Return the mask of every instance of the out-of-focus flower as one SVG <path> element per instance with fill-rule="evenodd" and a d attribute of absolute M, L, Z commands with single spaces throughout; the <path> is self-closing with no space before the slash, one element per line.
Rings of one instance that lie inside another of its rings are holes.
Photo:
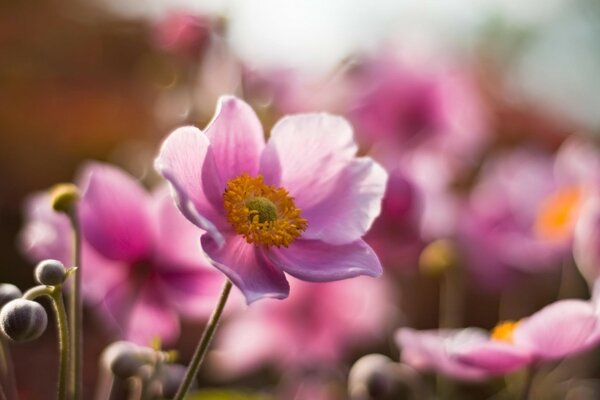
<path fill-rule="evenodd" d="M 351 119 L 356 125 L 360 140 L 367 145 L 374 145 L 379 149 L 394 148 L 404 153 L 407 149 L 424 148 L 439 153 L 450 155 L 464 161 L 476 159 L 481 149 L 489 139 L 486 118 L 475 89 L 466 72 L 450 66 L 438 69 L 401 61 L 390 55 L 365 61 L 355 73 L 356 87 L 356 96 L 350 114 Z"/>
<path fill-rule="evenodd" d="M 190 55 L 198 57 L 204 46 L 206 45 L 210 35 L 211 26 L 211 22 L 208 17 L 202 16 L 196 14 L 180 12 L 173 12 L 160 19 L 153 27 L 153 35 L 156 45 L 163 50 L 178 54 Z"/>
<path fill-rule="evenodd" d="M 579 214 L 583 201 L 588 195 L 591 174 L 583 168 L 577 159 L 591 159 L 592 154 L 583 155 L 584 148 L 569 140 L 563 146 L 555 157 L 544 153 L 521 149 L 499 155 L 485 165 L 480 179 L 472 191 L 468 211 L 464 213 L 460 227 L 460 235 L 469 265 L 480 282 L 495 286 L 502 286 L 520 273 L 539 272 L 559 267 L 571 248 L 575 223 Z"/>
<path fill-rule="evenodd" d="M 203 255 L 198 242 L 199 234 L 196 228 L 182 217 L 172 202 L 166 186 L 148 194 L 139 183 L 120 170 L 107 164 L 91 163 L 84 168 L 77 181 L 83 195 L 77 209 L 83 233 L 83 290 L 86 301 L 98 305 L 107 323 L 113 322 L 125 338 L 145 345 L 156 336 L 170 342 L 178 336 L 180 313 L 192 317 L 205 317 L 209 313 L 222 281 Z M 54 258 L 70 265 L 71 235 L 67 216 L 55 213 L 50 207 L 49 195 L 44 193 L 32 196 L 26 204 L 27 223 L 21 235 L 23 251 L 33 259 Z"/>
<path fill-rule="evenodd" d="M 458 379 L 468 381 L 476 381 L 485 379 L 489 376 L 483 369 L 470 366 L 460 362 L 453 356 L 451 349 L 480 342 L 483 338 L 487 338 L 483 330 L 473 328 L 458 330 L 432 330 L 420 331 L 409 328 L 401 328 L 396 335 L 396 341 L 401 351 L 401 361 L 421 372 L 437 372 Z"/>
<path fill-rule="evenodd" d="M 507 321 L 499 324 L 490 334 L 483 330 L 475 328 L 469 328 L 460 330 L 418 331 L 408 328 L 400 329 L 396 338 L 402 350 L 402 360 L 417 369 L 436 371 L 460 379 L 481 379 L 490 375 L 505 374 L 526 366 L 567 357 L 588 349 L 600 342 L 600 321 L 597 314 L 597 293 L 592 302 L 572 299 L 558 301 L 520 321 Z"/>
<path fill-rule="evenodd" d="M 225 326 L 219 337 L 216 358 L 220 367 L 227 373 L 235 375 L 246 372 L 266 363 L 271 363 L 287 369 L 307 367 L 316 367 L 339 362 L 350 347 L 368 343 L 385 336 L 391 310 L 389 293 L 383 281 L 362 277 L 345 281 L 314 284 L 292 279 L 290 283 L 292 288 L 289 298 L 283 302 L 268 300 L 252 305 Z"/>
<path fill-rule="evenodd" d="M 227 96 L 220 99 L 215 117 L 203 132 L 194 127 L 183 127 L 174 131 L 164 142 L 155 164 L 157 169 L 170 183 L 181 211 L 191 221 L 208 232 L 201 237 L 203 249 L 212 261 L 244 294 L 248 303 L 264 297 L 286 298 L 290 288 L 283 271 L 300 279 L 310 281 L 333 281 L 362 275 L 377 276 L 381 274 L 381 265 L 371 248 L 361 239 L 378 214 L 387 179 L 387 173 L 370 158 L 357 158 L 352 129 L 344 119 L 326 114 L 309 114 L 290 116 L 278 121 L 266 145 L 261 124 L 253 110 L 244 102 L 234 97 Z"/>

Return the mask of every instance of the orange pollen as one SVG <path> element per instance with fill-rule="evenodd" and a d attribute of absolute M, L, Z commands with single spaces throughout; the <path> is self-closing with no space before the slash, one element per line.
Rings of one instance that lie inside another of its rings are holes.
<path fill-rule="evenodd" d="M 308 224 L 307 220 L 301 217 L 301 210 L 295 206 L 293 199 L 285 189 L 267 185 L 263 181 L 263 176 L 252 177 L 245 173 L 228 181 L 226 190 L 223 195 L 226 217 L 237 233 L 243 235 L 247 242 L 267 246 L 287 247 L 306 230 Z"/>
<path fill-rule="evenodd" d="M 517 327 L 519 325 L 519 321 L 505 321 L 496 325 L 493 329 L 491 333 L 491 340 L 512 343 L 513 341 L 513 335 L 514 331 Z"/>
<path fill-rule="evenodd" d="M 576 218 L 581 207 L 583 196 L 582 189 L 577 186 L 572 186 L 563 189 L 551 195 L 542 203 L 536 219 L 534 228 L 537 235 L 542 238 L 547 239 L 561 240 L 569 238 L 573 231 Z"/>

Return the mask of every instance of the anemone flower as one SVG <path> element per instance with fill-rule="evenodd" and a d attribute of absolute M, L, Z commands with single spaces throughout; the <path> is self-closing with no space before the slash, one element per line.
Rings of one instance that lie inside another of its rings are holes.
<path fill-rule="evenodd" d="M 77 181 L 82 194 L 78 212 L 83 233 L 82 254 L 83 262 L 83 293 L 85 301 L 98 307 L 104 317 L 103 321 L 116 327 L 124 338 L 147 345 L 151 339 L 159 337 L 165 341 L 171 341 L 179 335 L 179 314 L 199 318 L 207 317 L 215 300 L 222 280 L 205 258 L 197 241 L 197 229 L 181 216 L 170 198 L 167 187 L 163 186 L 149 195 L 136 180 L 109 164 L 91 163 L 84 168 Z M 33 195 L 26 204 L 27 222 L 21 234 L 21 241 L 24 252 L 34 260 L 53 258 L 70 265 L 71 237 L 68 219 L 52 210 L 48 193 Z"/>
<path fill-rule="evenodd" d="M 387 178 L 386 172 L 370 158 L 356 158 L 357 150 L 350 125 L 342 118 L 326 114 L 305 114 L 285 117 L 276 123 L 266 144 L 259 119 L 249 105 L 235 97 L 225 96 L 220 99 L 215 116 L 203 132 L 192 126 L 176 129 L 164 142 L 155 163 L 156 168 L 170 183 L 179 208 L 186 217 L 206 232 L 201 237 L 202 247 L 215 266 L 226 275 L 244 294 L 248 303 L 264 297 L 286 298 L 290 290 L 284 272 L 306 281 L 333 281 L 362 275 L 379 276 L 382 271 L 378 258 L 367 244 L 361 239 L 379 213 Z"/>
<path fill-rule="evenodd" d="M 341 360 L 345 353 L 354 346 L 363 345 L 384 337 L 390 321 L 388 317 L 391 313 L 391 297 L 385 281 L 360 277 L 350 280 L 314 284 L 290 278 L 292 290 L 288 299 L 283 302 L 270 299 L 254 304 L 232 319 L 224 328 L 218 340 L 216 355 L 217 365 L 225 374 L 236 375 L 250 371 L 266 364 L 274 364 L 287 371 L 296 371 L 329 365 L 334 365 Z"/>
<path fill-rule="evenodd" d="M 592 301 L 575 300 L 571 299 L 558 301 L 545 307 L 532 315 L 520 321 L 506 321 L 497 325 L 491 333 L 475 328 L 447 331 L 416 331 L 405 327 L 398 331 L 396 338 L 399 345 L 402 349 L 402 360 L 415 368 L 422 370 L 432 370 L 461 379 L 469 379 L 509 373 L 526 366 L 537 365 L 544 362 L 565 358 L 593 347 L 600 341 L 600 321 L 598 317 L 597 292 Z"/>

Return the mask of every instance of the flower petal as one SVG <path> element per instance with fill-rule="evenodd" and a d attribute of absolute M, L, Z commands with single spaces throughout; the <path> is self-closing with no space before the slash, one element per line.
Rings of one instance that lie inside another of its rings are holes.
<path fill-rule="evenodd" d="M 357 147 L 353 140 L 352 128 L 344 118 L 323 113 L 319 114 L 305 114 L 283 117 L 274 127 L 261 159 L 260 171 L 267 183 L 285 187 L 293 196 L 302 209 L 307 208 L 321 201 L 330 191 L 331 183 L 336 180 L 338 175 L 354 157 L 357 151 Z M 318 195 L 314 198 L 314 193 L 305 193 L 313 187 Z"/>
<path fill-rule="evenodd" d="M 222 200 L 222 194 L 224 189 L 217 171 L 213 155 L 210 149 L 208 138 L 198 128 L 188 126 L 179 128 L 172 132 L 163 143 L 158 156 L 155 161 L 155 168 L 170 184 L 178 207 L 186 218 L 218 239 L 222 240 L 219 230 L 228 226 L 223 213 Z"/>
<path fill-rule="evenodd" d="M 39 261 L 45 259 L 55 259 L 61 261 L 67 265 L 71 265 L 71 227 L 68 219 L 64 214 L 55 212 L 51 206 L 50 194 L 47 192 L 40 192 L 32 195 L 25 200 L 25 224 L 19 235 L 19 244 L 24 254 L 33 261 Z"/>
<path fill-rule="evenodd" d="M 261 123 L 252 108 L 245 102 L 233 96 L 222 96 L 219 100 L 214 118 L 205 129 L 220 174 L 223 191 L 227 181 L 244 173 L 254 176 L 258 173 L 259 160 L 265 145 L 264 135 Z"/>
<path fill-rule="evenodd" d="M 83 170 L 77 182 L 83 193 L 79 208 L 79 212 L 83 234 L 85 238 L 102 256 L 115 260 L 131 262 L 139 261 L 147 256 L 152 246 L 152 240 L 151 219 L 148 206 L 148 196 L 143 187 L 134 179 L 119 169 L 107 164 L 95 163 L 90 163 Z"/>
<path fill-rule="evenodd" d="M 223 285 L 223 276 L 213 269 L 209 270 L 197 269 L 189 269 L 187 270 L 165 271 L 160 274 L 159 284 L 162 291 L 171 306 L 180 313 L 192 318 L 204 318 L 209 316 L 215 306 L 219 294 Z"/>
<path fill-rule="evenodd" d="M 321 282 L 345 279 L 361 275 L 376 277 L 382 274 L 382 267 L 377 257 L 371 248 L 364 241 L 360 240 L 344 245 L 333 245 L 319 240 L 297 240 L 286 248 L 260 249 L 273 263 L 286 272 L 302 280 Z"/>
<path fill-rule="evenodd" d="M 531 361 L 531 356 L 524 350 L 508 343 L 499 342 L 499 341 L 488 340 L 462 349 L 454 348 L 453 355 L 458 361 L 487 371 L 492 374 L 506 374 L 521 368 L 526 365 Z"/>
<path fill-rule="evenodd" d="M 599 338 L 598 331 L 599 322 L 593 306 L 588 302 L 577 300 L 561 300 L 545 307 L 519 324 L 514 333 L 514 342 L 516 346 L 520 346 L 530 351 L 534 357 L 543 360 L 549 360 L 561 358 L 584 350 L 597 343 Z"/>
<path fill-rule="evenodd" d="M 282 299 L 288 296 L 289 290 L 289 285 L 283 273 L 259 252 L 257 252 L 255 246 L 247 243 L 241 235 L 228 235 L 225 239 L 223 246 L 219 246 L 217 242 L 209 235 L 202 235 L 201 240 L 202 247 L 215 266 L 228 277 L 243 293 L 248 304 L 265 297 Z"/>

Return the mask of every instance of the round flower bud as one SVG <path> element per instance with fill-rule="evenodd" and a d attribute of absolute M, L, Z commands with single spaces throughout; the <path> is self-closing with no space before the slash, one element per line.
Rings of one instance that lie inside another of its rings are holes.
<path fill-rule="evenodd" d="M 126 379 L 137 375 L 141 367 L 151 362 L 155 356 L 155 352 L 151 349 L 139 346 L 133 343 L 124 341 L 119 341 L 113 343 L 106 348 L 102 355 L 102 361 L 106 367 L 108 367 L 114 375 L 122 379 Z"/>
<path fill-rule="evenodd" d="M 51 203 L 52 207 L 55 211 L 64 212 L 68 212 L 72 210 L 74 206 L 80 198 L 79 189 L 74 185 L 70 183 L 62 183 L 54 186 L 50 189 Z"/>
<path fill-rule="evenodd" d="M 378 354 L 370 354 L 359 359 L 352 367 L 349 374 L 348 383 L 348 390 L 350 399 L 355 400 L 381 400 L 420 399 L 420 385 L 418 374 L 409 367 L 394 362 L 388 357 Z"/>
<path fill-rule="evenodd" d="M 21 342 L 30 341 L 39 338 L 45 330 L 47 325 L 47 315 L 45 310 L 39 303 L 29 300 L 19 298 L 8 302 L 0 311 L 0 328 L 6 337 L 14 341 Z"/>
<path fill-rule="evenodd" d="M 432 242 L 425 247 L 421 253 L 419 259 L 419 267 L 422 273 L 426 275 L 437 276 L 454 267 L 458 261 L 458 255 L 454 245 L 450 240 L 440 239 Z"/>
<path fill-rule="evenodd" d="M 9 302 L 19 298 L 23 295 L 19 288 L 14 285 L 6 283 L 2 283 L 0 286 L 0 308 Z"/>
<path fill-rule="evenodd" d="M 40 262 L 37 266 L 35 270 L 35 278 L 37 282 L 43 285 L 52 286 L 59 285 L 63 283 L 66 277 L 66 269 L 63 264 L 63 263 L 57 260 L 48 259 Z"/>

